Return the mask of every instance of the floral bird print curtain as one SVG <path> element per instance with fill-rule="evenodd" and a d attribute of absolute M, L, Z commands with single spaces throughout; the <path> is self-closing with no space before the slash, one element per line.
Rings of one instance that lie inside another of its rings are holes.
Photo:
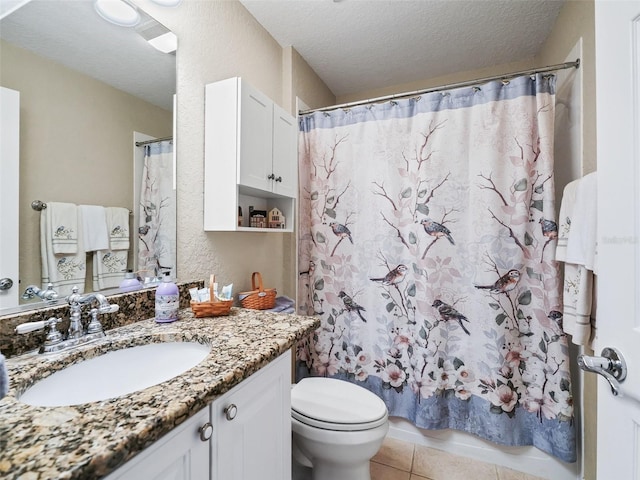
<path fill-rule="evenodd" d="M 173 141 L 162 141 L 145 146 L 145 155 L 140 194 L 138 240 L 138 262 L 137 269 L 141 277 L 153 277 L 160 276 L 165 272 L 169 272 L 174 279 L 176 272 L 176 192 L 173 185 Z"/>
<path fill-rule="evenodd" d="M 557 232 L 554 203 L 553 153 L 555 76 L 536 75 L 379 104 L 308 114 L 300 118 L 299 312 L 320 316 L 323 326 L 297 347 L 297 378 L 316 375 L 340 378 L 364 386 L 384 399 L 392 416 L 404 417 L 423 429 L 459 429 L 504 445 L 532 445 L 563 460 L 576 461 L 575 439 L 567 341 L 561 327 L 561 283 L 554 255 Z"/>

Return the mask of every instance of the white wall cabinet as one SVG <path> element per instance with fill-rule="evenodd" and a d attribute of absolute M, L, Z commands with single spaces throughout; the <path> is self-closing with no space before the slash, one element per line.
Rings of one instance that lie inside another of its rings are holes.
<path fill-rule="evenodd" d="M 286 217 L 286 231 L 293 231 L 295 200 L 297 193 L 297 125 L 295 119 L 265 95 L 238 77 L 205 85 L 205 154 L 204 177 L 204 229 L 214 231 L 257 230 L 249 227 L 249 205 L 259 210 L 269 210 L 276 206 Z M 243 224 L 238 226 L 238 207 L 243 207 Z M 258 229 L 262 231 L 282 231 L 275 229 Z"/>
<path fill-rule="evenodd" d="M 107 480 L 225 480 L 291 480 L 291 447 L 290 386 L 291 352 L 287 352 L 242 382 L 108 476 Z M 201 440 L 201 428 L 208 424 L 212 426 L 210 440 Z"/>

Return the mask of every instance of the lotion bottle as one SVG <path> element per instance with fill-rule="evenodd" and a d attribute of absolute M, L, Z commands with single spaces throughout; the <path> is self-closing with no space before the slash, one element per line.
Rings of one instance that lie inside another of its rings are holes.
<path fill-rule="evenodd" d="M 155 320 L 159 323 L 167 323 L 175 321 L 178 319 L 179 300 L 179 291 L 177 285 L 173 283 L 170 276 L 170 272 L 166 272 L 162 279 L 162 281 L 156 290 L 155 299 Z"/>

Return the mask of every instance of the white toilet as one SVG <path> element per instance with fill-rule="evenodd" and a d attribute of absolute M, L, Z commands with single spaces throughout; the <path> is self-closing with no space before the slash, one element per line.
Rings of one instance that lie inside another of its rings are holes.
<path fill-rule="evenodd" d="M 378 452 L 389 429 L 387 408 L 383 401 L 374 394 L 364 388 L 345 381 L 329 378 L 311 377 L 302 380 L 292 387 L 291 394 L 292 416 L 292 445 L 294 469 L 294 480 L 297 480 L 295 474 L 301 471 L 300 465 L 311 468 L 311 479 L 316 480 L 370 480 L 369 460 Z"/>

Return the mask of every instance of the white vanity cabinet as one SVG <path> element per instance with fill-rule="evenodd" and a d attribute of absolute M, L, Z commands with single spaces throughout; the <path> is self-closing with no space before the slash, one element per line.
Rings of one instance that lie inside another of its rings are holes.
<path fill-rule="evenodd" d="M 291 427 L 290 400 L 291 356 L 288 352 L 215 401 L 212 405 L 211 418 L 216 434 L 212 441 L 212 480 L 291 480 Z"/>
<path fill-rule="evenodd" d="M 107 477 L 107 480 L 253 480 L 291 480 L 291 432 L 290 407 L 291 352 L 287 352 L 218 398 L 210 405 L 166 435 Z"/>
<path fill-rule="evenodd" d="M 209 450 L 210 441 L 203 441 L 200 437 L 200 429 L 210 421 L 210 408 L 206 407 L 188 420 L 157 441 L 124 465 L 106 477 L 106 480 L 199 480 L 210 479 Z"/>
<path fill-rule="evenodd" d="M 281 211 L 286 220 L 284 231 L 293 231 L 295 199 L 297 195 L 297 141 L 298 131 L 295 119 L 265 95 L 238 77 L 205 85 L 205 154 L 204 177 L 204 230 L 259 230 L 249 227 L 249 206 L 268 211 L 275 207 Z M 238 226 L 238 206 L 243 210 L 243 224 Z M 283 231 L 279 229 L 258 229 L 262 231 Z"/>

